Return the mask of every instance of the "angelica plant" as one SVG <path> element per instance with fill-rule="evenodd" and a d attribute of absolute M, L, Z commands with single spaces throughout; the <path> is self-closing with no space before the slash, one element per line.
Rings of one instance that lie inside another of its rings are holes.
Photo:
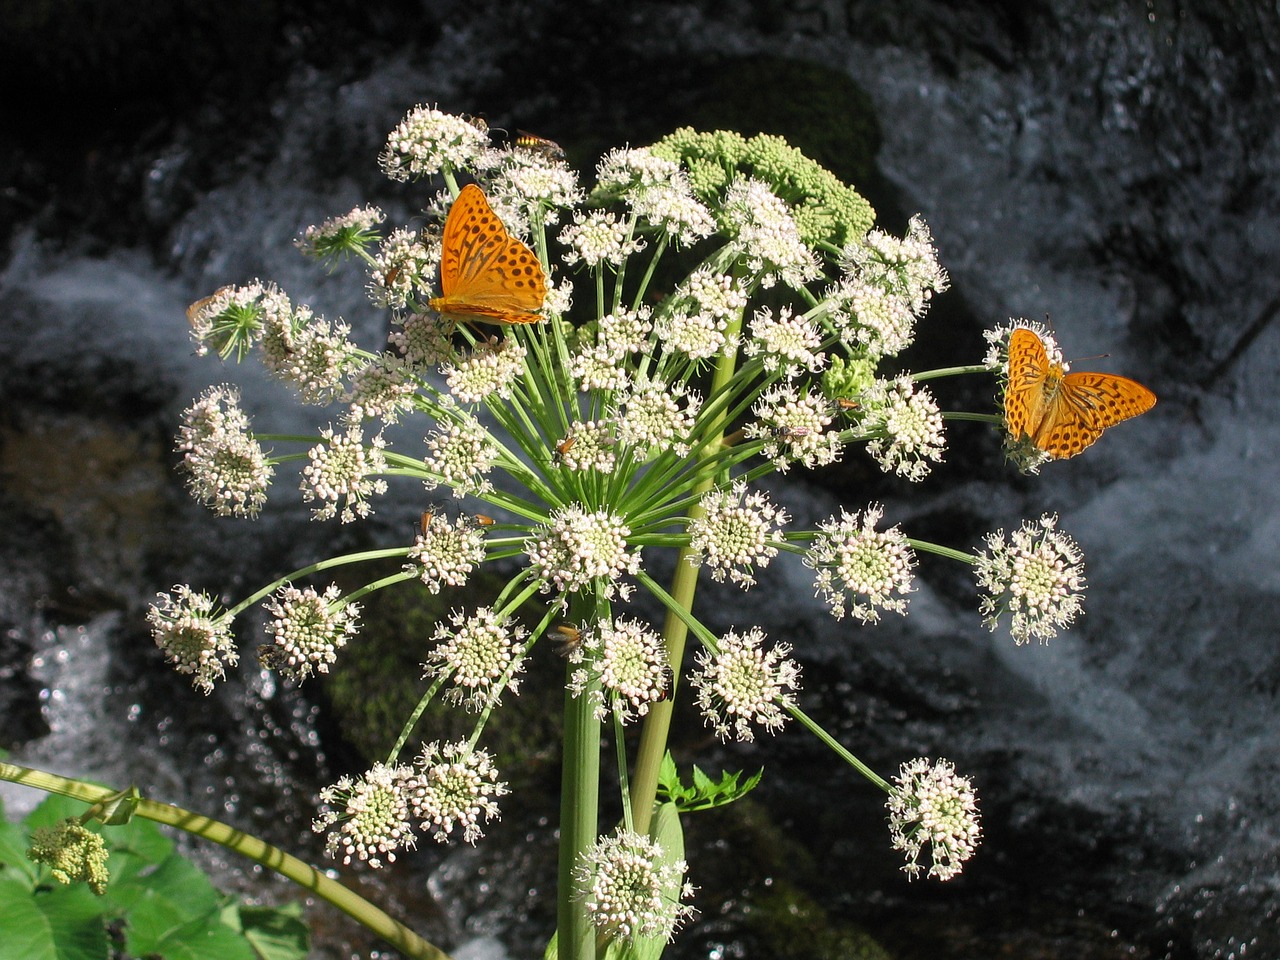
<path fill-rule="evenodd" d="M 370 515 L 390 483 L 452 498 L 427 512 L 414 539 L 298 570 L 224 610 L 187 584 L 161 595 L 149 613 L 155 641 L 206 694 L 239 659 L 232 619 L 260 602 L 271 619 L 257 658 L 294 681 L 341 668 L 343 646 L 359 642 L 359 601 L 374 590 L 425 590 L 446 596 L 485 566 L 504 571 L 506 585 L 484 605 L 442 618 L 423 653 L 422 698 L 382 761 L 323 790 L 316 825 L 334 858 L 381 867 L 421 840 L 477 842 L 508 788 L 483 745 L 487 721 L 519 688 L 527 661 L 557 645 L 565 656 L 565 737 L 556 951 L 564 958 L 661 945 L 691 916 L 691 889 L 677 814 L 706 804 L 662 775 L 674 699 L 687 696 L 719 739 L 748 741 L 797 722 L 885 792 L 890 844 L 907 855 L 903 871 L 946 880 L 960 871 L 981 838 L 974 788 L 947 760 L 906 759 L 894 780 L 884 780 L 799 708 L 803 654 L 747 622 L 718 635 L 704 624 L 695 601 L 699 571 L 742 588 L 769 589 L 767 567 L 784 551 L 812 568 L 815 598 L 864 629 L 907 609 L 921 552 L 974 567 L 984 621 L 993 628 L 1008 615 L 1016 641 L 1050 638 L 1078 612 L 1084 584 L 1079 551 L 1049 517 L 1012 535 L 992 534 L 980 556 L 908 537 L 878 503 L 859 503 L 804 531 L 759 483 L 766 476 L 863 455 L 906 483 L 920 482 L 944 456 L 946 419 L 925 382 L 942 374 L 1006 375 L 1004 354 L 948 370 L 904 373 L 897 358 L 948 279 L 920 217 L 898 239 L 875 227 L 873 209 L 857 192 L 777 137 L 680 130 L 650 147 L 611 150 L 586 184 L 557 151 L 495 142 L 481 124 L 421 105 L 389 136 L 380 164 L 427 212 L 427 229 L 387 228 L 382 211 L 366 206 L 307 229 L 296 245 L 327 267 L 357 272 L 391 327 L 387 350 L 358 347 L 344 322 L 328 320 L 269 281 L 227 287 L 191 307 L 196 348 L 236 361 L 253 353 L 306 404 L 343 406 L 309 441 L 255 431 L 231 386 L 214 387 L 186 411 L 178 443 L 192 494 L 219 514 L 254 518 L 290 461 L 299 465 L 301 496 L 318 522 L 354 523 Z M 600 747 L 604 725 L 614 728 L 623 821 L 599 828 Z M 336 585 L 295 585 L 326 569 L 398 556 L 404 567 L 345 595 Z M 425 706 L 436 699 L 475 716 L 469 737 L 443 743 L 422 727 Z M 420 446 L 393 449 L 386 426 L 419 424 Z M 649 560 L 661 550 L 675 554 L 674 578 L 659 584 Z M 636 754 L 626 755 L 623 726 L 643 725 Z M 414 736 L 430 742 L 413 758 L 402 754 Z M 681 279 L 660 289 L 656 278 L 678 269 Z M 664 617 L 649 623 L 639 612 L 657 607 Z M 965 415 L 1001 423 L 997 412 Z"/>

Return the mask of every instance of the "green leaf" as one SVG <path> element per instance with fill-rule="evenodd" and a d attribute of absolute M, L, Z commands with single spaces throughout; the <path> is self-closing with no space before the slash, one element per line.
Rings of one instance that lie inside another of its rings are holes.
<path fill-rule="evenodd" d="M 154 869 L 136 874 L 118 883 L 113 880 L 106 894 L 112 906 L 129 914 L 131 930 L 144 938 L 159 937 L 162 932 L 146 925 L 152 922 L 168 925 L 185 922 L 210 913 L 220 907 L 220 896 L 205 874 L 178 854 L 173 853 Z M 135 954 L 150 952 L 146 950 L 133 950 Z"/>
<path fill-rule="evenodd" d="M 739 799 L 757 786 L 762 778 L 763 770 L 758 771 L 740 785 L 741 772 L 722 772 L 719 781 L 714 781 L 695 765 L 692 769 L 693 786 L 689 786 L 681 782 L 676 766 L 669 753 L 664 756 L 659 773 L 659 798 L 676 804 L 681 812 L 692 812 L 726 805 Z"/>
<path fill-rule="evenodd" d="M 302 916 L 302 905 L 296 901 L 281 907 L 255 906 L 231 904 L 223 908 L 220 918 L 222 923 L 242 934 L 261 960 L 299 960 L 306 957 L 309 949 L 309 930 Z"/>
<path fill-rule="evenodd" d="M 136 922 L 141 916 L 150 929 L 148 937 L 135 936 L 133 926 L 128 929 L 127 948 L 133 955 L 154 954 L 162 956 L 167 960 L 257 960 L 257 956 L 247 940 L 236 931 L 220 921 L 217 911 L 211 911 L 206 915 L 161 930 L 157 921 L 160 915 L 148 916 L 145 910 L 133 912 L 130 919 Z"/>
<path fill-rule="evenodd" d="M 32 889 L 40 869 L 27 859 L 26 853 L 29 843 L 29 834 L 21 826 L 0 820 L 0 878 L 8 878 L 19 879 L 25 882 L 27 889 Z"/>
<path fill-rule="evenodd" d="M 35 894 L 13 879 L 0 877 L 0 960 L 104 960 L 109 954 L 109 945 L 97 898 L 82 883 Z"/>

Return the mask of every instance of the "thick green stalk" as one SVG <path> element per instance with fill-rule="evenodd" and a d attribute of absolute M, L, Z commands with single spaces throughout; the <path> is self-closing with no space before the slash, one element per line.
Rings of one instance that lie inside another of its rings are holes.
<path fill-rule="evenodd" d="M 678 680 L 680 676 L 687 634 L 687 625 L 677 614 L 669 610 L 664 621 L 663 633 L 672 679 L 671 696 L 651 708 L 644 722 L 631 789 L 635 830 L 642 835 L 648 832 L 656 796 L 660 766 L 666 751 Z M 693 551 L 685 546 L 678 554 L 670 594 L 683 610 L 691 611 L 699 572 Z M 728 386 L 736 370 L 736 355 L 726 351 L 718 360 L 708 397 L 714 399 Z M 722 404 L 715 424 L 705 435 L 716 438 L 705 449 L 717 450 L 727 425 L 727 404 Z M 728 343 L 736 342 L 741 331 L 742 316 L 739 312 L 729 324 L 725 334 Z M 699 498 L 714 487 L 714 474 L 709 474 L 694 487 L 694 495 Z M 704 515 L 700 502 L 694 502 L 689 511 L 689 520 L 696 520 Z"/>
<path fill-rule="evenodd" d="M 448 955 L 349 889 L 332 880 L 310 865 L 236 828 L 180 807 L 143 798 L 138 801 L 134 815 L 166 824 L 219 844 L 276 872 L 338 908 L 407 956 L 420 960 L 449 960 Z M 94 804 L 111 798 L 117 792 L 96 785 L 0 761 L 0 778 Z"/>
<path fill-rule="evenodd" d="M 580 855 L 595 843 L 598 820 L 598 795 L 600 771 L 601 725 L 594 715 L 591 693 L 599 682 L 597 677 L 580 696 L 565 692 L 563 768 L 562 773 L 558 886 L 557 936 L 559 960 L 592 960 L 596 955 L 595 930 L 572 874 Z M 595 598 L 575 601 L 569 615 L 578 623 L 596 620 Z M 566 666 L 566 687 L 576 665 L 569 662 Z"/>

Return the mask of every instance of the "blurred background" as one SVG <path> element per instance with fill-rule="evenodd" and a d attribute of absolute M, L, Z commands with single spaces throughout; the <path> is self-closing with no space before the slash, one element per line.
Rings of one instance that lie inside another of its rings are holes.
<path fill-rule="evenodd" d="M 792 643 L 805 668 L 804 708 L 885 776 L 916 755 L 949 757 L 978 787 L 987 839 L 960 879 L 908 884 L 887 841 L 882 796 L 796 728 L 754 746 L 718 746 L 689 710 L 678 717 L 677 758 L 708 770 L 765 768 L 765 784 L 742 804 L 688 818 L 689 858 L 700 916 L 670 951 L 678 958 L 1280 958 L 1280 493 L 1277 444 L 1280 15 L 1273 4 L 1122 2 L 634 2 L 142 2 L 126 5 L 50 0 L 0 8 L 0 232 L 0 744 L 16 761 L 124 786 L 222 818 L 318 862 L 322 843 L 309 831 L 316 789 L 384 754 L 418 689 L 411 684 L 435 615 L 417 592 L 380 600 L 334 676 L 286 690 L 256 668 L 252 617 L 245 617 L 241 671 L 206 699 L 163 664 L 143 621 L 154 593 L 184 581 L 234 600 L 307 561 L 353 549 L 410 542 L 426 494 L 395 487 L 366 524 L 312 524 L 283 476 L 257 523 L 213 517 L 186 499 L 172 449 L 178 414 L 208 383 L 237 382 L 261 432 L 314 432 L 322 423 L 257 370 L 194 357 L 183 308 L 224 284 L 272 279 L 319 313 L 348 320 L 363 345 L 381 345 L 386 319 L 367 304 L 358 272 L 320 273 L 289 244 L 304 226 L 373 201 L 397 224 L 417 217 L 425 194 L 382 179 L 375 161 L 389 130 L 419 102 L 555 139 L 588 178 L 604 149 L 648 143 L 681 125 L 780 134 L 863 191 L 893 233 L 918 211 L 929 223 L 954 287 L 936 300 L 907 359 L 914 369 L 979 361 L 984 326 L 1048 315 L 1067 357 L 1147 383 L 1161 398 L 1152 413 L 1111 430 L 1087 454 L 1024 479 L 1002 463 L 996 432 L 970 423 L 951 429 L 947 463 L 921 485 L 890 483 L 857 451 L 831 470 L 792 473 L 771 488 L 802 526 L 876 499 L 909 535 L 976 550 L 985 532 L 1053 512 L 1084 549 L 1090 586 L 1083 619 L 1048 645 L 1021 647 L 981 627 L 970 573 L 946 562 L 923 562 L 909 617 L 864 629 L 827 618 L 801 566 L 778 560 L 750 593 L 702 587 L 699 612 L 714 629 L 755 624 Z M 461 959 L 537 956 L 553 922 L 558 661 L 537 662 L 497 746 L 515 792 L 476 848 L 425 845 L 387 871 L 352 876 L 362 891 Z M 224 888 L 279 903 L 295 892 L 216 850 L 188 847 Z M 326 907 L 311 909 L 316 957 L 374 956 L 378 945 Z M 995 410 L 991 379 L 938 386 L 944 409 Z M 11 818 L 40 797 L 5 786 Z"/>

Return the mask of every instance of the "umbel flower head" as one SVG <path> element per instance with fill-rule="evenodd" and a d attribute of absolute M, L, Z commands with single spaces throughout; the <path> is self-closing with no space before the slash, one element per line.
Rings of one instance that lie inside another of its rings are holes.
<path fill-rule="evenodd" d="M 408 790 L 413 774 L 410 766 L 375 763 L 358 781 L 344 775 L 335 784 L 319 791 L 324 807 L 311 826 L 315 833 L 327 832 L 326 854 L 331 857 L 341 856 L 344 865 L 358 859 L 377 869 L 396 860 L 396 850 L 416 847 L 410 815 Z"/>
<path fill-rule="evenodd" d="M 789 658 L 790 644 L 778 642 L 770 649 L 764 649 L 765 634 L 757 627 L 743 633 L 730 631 L 719 642 L 717 652 L 699 651 L 697 657 L 699 668 L 691 677 L 691 683 L 698 693 L 697 702 L 706 722 L 723 741 L 731 736 L 741 741 L 754 740 L 752 724 L 758 724 L 774 734 L 785 724 L 785 710 L 796 705 L 792 691 L 797 689 L 801 667 Z"/>
<path fill-rule="evenodd" d="M 843 618 L 848 603 L 848 613 L 865 624 L 879 621 L 881 609 L 905 614 L 908 594 L 912 589 L 913 572 L 916 562 L 912 548 L 898 526 L 882 532 L 875 529 L 883 514 L 883 506 L 872 504 L 865 511 L 851 515 L 842 508 L 840 520 L 831 519 L 818 525 L 821 531 L 805 559 L 805 563 L 816 571 L 815 591 L 826 600 L 836 618 Z"/>
<path fill-rule="evenodd" d="M 298 681 L 314 673 L 328 673 L 338 651 L 358 629 L 357 615 L 360 609 L 358 604 L 341 602 L 341 590 L 336 584 L 328 586 L 322 595 L 310 587 L 301 589 L 285 584 L 265 607 L 273 618 L 269 631 L 273 641 L 259 650 L 259 658 L 263 665 Z"/>
<path fill-rule="evenodd" d="M 107 866 L 108 854 L 102 836 L 90 830 L 73 817 L 65 819 L 53 826 L 36 828 L 26 855 L 34 862 L 48 865 L 54 878 L 63 884 L 85 882 L 95 894 L 102 896 L 105 892 L 109 877 Z"/>
<path fill-rule="evenodd" d="M 683 879 L 688 867 L 684 860 L 667 861 L 660 845 L 647 837 L 622 829 L 617 834 L 599 839 L 574 868 L 585 905 L 597 930 L 602 934 L 621 941 L 633 941 L 638 938 L 670 940 L 679 926 L 693 914 L 693 909 L 680 901 L 694 892 Z"/>
<path fill-rule="evenodd" d="M 228 615 L 215 613 L 216 601 L 207 594 L 194 592 L 188 585 L 174 585 L 171 593 L 157 594 L 157 602 L 149 607 L 147 618 L 156 644 L 180 673 L 190 675 L 196 688 L 207 694 L 211 692 L 215 682 L 224 678 L 226 666 L 235 666 L 239 658 L 231 631 L 232 618 Z"/>
<path fill-rule="evenodd" d="M 913 880 L 924 869 L 919 860 L 927 845 L 931 859 L 927 875 L 945 881 L 960 873 L 964 863 L 973 855 L 981 834 L 975 795 L 969 780 L 956 774 L 952 763 L 942 759 L 931 764 L 925 757 L 902 764 L 886 805 L 889 812 L 889 825 L 893 848 L 908 855 L 903 870 Z"/>
<path fill-rule="evenodd" d="M 500 817 L 496 799 L 508 793 L 506 782 L 498 781 L 498 773 L 492 758 L 486 751 L 475 749 L 466 742 L 445 742 L 435 741 L 424 746 L 414 763 L 414 773 L 409 782 L 408 793 L 413 817 L 419 821 L 420 828 L 442 844 L 450 840 L 456 828 L 466 842 L 474 844 L 484 833 L 479 823 Z"/>
<path fill-rule="evenodd" d="M 250 431 L 248 418 L 239 407 L 239 393 L 235 388 L 224 385 L 210 388 L 184 412 L 176 448 L 184 455 L 182 465 L 188 476 L 188 485 L 193 496 L 218 514 L 253 517 L 257 516 L 266 500 L 267 491 L 274 469 L 260 445 Z"/>
<path fill-rule="evenodd" d="M 517 691 L 520 680 L 518 675 L 524 668 L 524 651 L 520 643 L 528 633 L 523 627 L 503 620 L 492 608 L 483 607 L 468 615 L 463 611 L 452 612 L 448 623 L 438 623 L 433 638 L 437 643 L 424 664 L 424 676 L 450 680 L 453 685 L 445 695 L 447 701 L 477 711 L 499 704 L 503 690 Z"/>
<path fill-rule="evenodd" d="M 568 649 L 568 660 L 582 667 L 573 671 L 567 689 L 578 697 L 588 691 L 595 704 L 595 716 L 602 721 L 612 712 L 623 724 L 647 714 L 651 705 L 663 699 L 669 693 L 670 669 L 662 638 L 642 623 L 634 620 L 618 619 L 595 625 L 577 636 Z M 591 679 L 598 680 L 598 687 L 590 683 Z"/>
<path fill-rule="evenodd" d="M 994 631 L 1004 613 L 1010 616 L 1009 629 L 1016 643 L 1021 645 L 1034 638 L 1045 642 L 1073 622 L 1082 609 L 1085 585 L 1082 551 L 1070 536 L 1057 530 L 1057 517 L 1045 513 L 1036 524 L 1026 521 L 1007 538 L 1001 529 L 986 537 L 987 550 L 976 559 L 975 572 L 979 586 L 986 593 L 981 602 L 981 613 L 988 628 Z"/>

